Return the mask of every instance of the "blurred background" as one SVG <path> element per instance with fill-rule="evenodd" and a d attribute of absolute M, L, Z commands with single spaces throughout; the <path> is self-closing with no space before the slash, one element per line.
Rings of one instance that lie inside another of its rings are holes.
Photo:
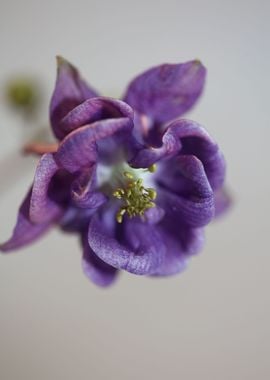
<path fill-rule="evenodd" d="M 270 283 L 269 214 L 270 210 L 269 143 L 270 139 L 269 112 L 270 64 L 269 25 L 270 4 L 268 0 L 217 0 L 115 1 L 79 0 L 75 1 L 0 0 L 0 44 L 1 48 L 0 91 L 0 203 L 1 217 L 0 242 L 8 238 L 14 225 L 17 209 L 33 177 L 36 161 L 34 157 L 22 157 L 19 152 L 22 144 L 38 134 L 48 125 L 48 105 L 56 74 L 55 55 L 61 54 L 79 67 L 84 77 L 103 94 L 119 97 L 132 77 L 150 66 L 166 62 L 183 62 L 199 57 L 208 69 L 207 85 L 203 97 L 197 106 L 188 116 L 204 125 L 219 143 L 227 159 L 228 169 L 227 183 L 234 197 L 234 207 L 228 215 L 207 228 L 207 243 L 202 253 L 193 259 L 187 271 L 179 276 L 160 280 L 137 277 L 124 273 L 114 287 L 103 290 L 90 283 L 81 271 L 80 250 L 76 237 L 64 235 L 55 230 L 35 244 L 8 256 L 0 256 L 0 380 L 90 379 L 97 380 L 118 379 L 207 379 L 266 379 L 270 377 L 269 351 L 270 347 L 270 308 L 269 291 Z M 42 91 L 42 101 L 38 119 L 26 119 L 9 108 L 4 99 L 6 82 L 20 74 L 26 74 L 37 80 Z"/>

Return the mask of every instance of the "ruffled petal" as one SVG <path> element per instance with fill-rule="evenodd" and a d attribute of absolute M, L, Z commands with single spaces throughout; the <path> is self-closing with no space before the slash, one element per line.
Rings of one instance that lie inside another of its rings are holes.
<path fill-rule="evenodd" d="M 210 184 L 213 190 L 220 188 L 223 184 L 225 176 L 225 172 L 226 166 L 224 157 L 218 145 L 201 125 L 193 121 L 183 119 L 181 120 L 177 120 L 170 124 L 166 133 L 172 133 L 179 138 L 182 145 L 181 154 L 190 154 L 195 156 L 202 162 Z"/>
<path fill-rule="evenodd" d="M 89 125 L 102 120 L 102 121 L 114 119 L 119 120 L 125 118 L 130 119 L 130 125 L 133 125 L 134 113 L 132 109 L 129 105 L 122 101 L 115 99 L 103 97 L 100 97 L 89 99 L 73 109 L 68 113 L 61 123 L 61 129 L 66 131 L 66 134 L 82 126 Z M 131 129 L 124 129 L 118 131 L 111 136 L 107 136 L 105 140 L 99 141 L 99 161 L 112 164 L 117 161 L 123 159 L 123 157 L 131 157 L 137 148 L 138 143 L 131 133 Z"/>
<path fill-rule="evenodd" d="M 52 178 L 58 170 L 59 168 L 54 159 L 52 153 L 47 153 L 42 156 L 37 167 L 34 179 L 29 212 L 30 220 L 35 223 L 45 223 L 53 219 L 61 214 L 61 207 L 55 202 L 49 198 L 49 188 Z"/>
<path fill-rule="evenodd" d="M 99 258 L 115 268 L 122 269 L 137 275 L 145 275 L 154 273 L 161 264 L 164 257 L 165 248 L 157 229 L 153 226 L 134 219 L 130 220 L 125 220 L 119 231 L 115 234 L 112 229 L 108 229 L 105 223 L 95 215 L 90 222 L 88 238 L 89 244 L 92 249 Z M 113 224 L 116 224 L 114 219 Z M 110 215 L 114 218 L 116 216 Z"/>
<path fill-rule="evenodd" d="M 179 152 L 181 148 L 181 144 L 178 138 L 172 133 L 165 133 L 162 138 L 162 142 L 161 146 L 156 148 L 152 147 L 141 148 L 137 152 L 134 157 L 132 157 L 129 163 L 132 167 L 137 168 L 147 168 L 154 164 L 162 159 L 166 158 L 167 159 L 174 156 Z"/>
<path fill-rule="evenodd" d="M 132 130 L 133 124 L 129 118 L 123 117 L 124 118 L 112 119 L 108 119 L 95 122 L 89 125 L 84 126 L 70 133 L 61 143 L 58 150 L 55 154 L 55 158 L 58 164 L 70 172 L 74 173 L 84 168 L 88 168 L 94 164 L 98 159 L 98 155 L 102 149 L 102 143 L 107 139 L 120 133 L 125 131 L 128 132 Z"/>
<path fill-rule="evenodd" d="M 106 196 L 102 193 L 96 190 L 97 181 L 96 174 L 96 165 L 94 165 L 87 170 L 82 171 L 77 179 L 72 183 L 71 192 L 71 196 L 73 201 L 77 207 L 82 208 L 86 208 L 90 209 L 97 208 L 106 202 L 107 200 Z"/>
<path fill-rule="evenodd" d="M 77 69 L 67 61 L 61 57 L 57 57 L 58 66 L 58 70 L 55 88 L 52 97 L 50 105 L 50 118 L 54 134 L 58 139 L 62 139 L 66 135 L 66 131 L 61 129 L 60 123 L 63 117 L 65 117 L 69 111 L 87 99 L 98 96 L 96 91 L 89 87 L 81 77 Z"/>
<path fill-rule="evenodd" d="M 161 265 L 154 274 L 158 276 L 167 276 L 176 274 L 183 271 L 187 266 L 190 256 L 196 254 L 202 249 L 204 242 L 203 228 L 188 228 L 184 225 L 176 218 L 166 217 L 162 222 L 159 228 L 159 232 L 166 247 L 166 252 L 165 257 Z"/>
<path fill-rule="evenodd" d="M 173 188 L 173 182 L 172 180 L 168 187 L 166 181 L 167 180 L 165 176 L 158 176 L 157 179 L 158 187 L 157 192 L 158 196 L 157 203 L 163 207 L 166 212 L 178 216 L 176 217 L 182 221 L 182 223 L 192 227 L 200 227 L 209 223 L 214 216 L 214 195 L 205 173 L 203 165 L 199 159 L 194 156 L 179 155 L 177 160 L 178 176 L 180 179 L 175 176 L 175 183 Z M 182 188 L 179 188 L 179 183 L 182 183 Z"/>
<path fill-rule="evenodd" d="M 134 114 L 132 109 L 129 105 L 122 101 L 116 99 L 104 97 L 96 97 L 94 98 L 88 99 L 80 104 L 76 107 L 71 110 L 62 120 L 60 124 L 62 132 L 63 130 L 67 134 L 71 132 L 71 131 L 87 124 L 90 124 L 99 120 L 127 117 L 133 120 Z"/>
<path fill-rule="evenodd" d="M 209 182 L 213 190 L 220 188 L 223 184 L 225 176 L 225 171 L 226 167 L 224 157 L 219 147 L 202 126 L 195 122 L 190 120 L 180 119 L 169 124 L 167 129 L 162 138 L 162 145 L 157 148 L 150 147 L 140 150 L 136 156 L 131 161 L 131 165 L 135 167 L 148 167 L 162 159 L 167 159 L 177 155 L 192 155 L 197 157 L 202 163 Z M 167 169 L 174 168 L 168 159 L 167 164 Z"/>
<path fill-rule="evenodd" d="M 16 224 L 11 237 L 8 241 L 0 245 L 0 249 L 2 252 L 6 252 L 21 248 L 26 245 L 31 243 L 48 231 L 51 225 L 52 221 L 46 223 L 38 224 L 34 224 L 30 221 L 29 214 L 29 210 L 31 194 L 31 189 L 27 195 L 20 207 L 18 215 Z"/>
<path fill-rule="evenodd" d="M 175 118 L 180 116 L 191 108 L 196 102 L 202 92 L 206 75 L 206 68 L 197 60 L 179 64 L 164 64 L 150 69 L 136 77 L 130 84 L 123 99 L 137 111 L 150 117 L 154 122 L 161 123 L 167 122 Z"/>
<path fill-rule="evenodd" d="M 82 265 L 83 270 L 86 275 L 91 281 L 97 285 L 102 287 L 106 287 L 111 285 L 115 282 L 117 275 L 117 269 L 109 265 L 99 258 L 93 251 L 90 247 L 88 242 L 87 234 L 82 237 L 83 252 Z"/>

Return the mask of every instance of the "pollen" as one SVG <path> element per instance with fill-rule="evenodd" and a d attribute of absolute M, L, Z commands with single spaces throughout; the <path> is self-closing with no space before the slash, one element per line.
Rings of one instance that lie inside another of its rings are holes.
<path fill-rule="evenodd" d="M 137 216 L 143 216 L 146 210 L 157 205 L 153 202 L 156 198 L 157 194 L 154 188 L 145 188 L 143 184 L 143 180 L 140 178 L 136 178 L 132 172 L 126 171 L 123 173 L 124 183 L 123 187 L 119 187 L 113 192 L 113 196 L 118 199 L 122 201 L 122 205 L 118 211 L 116 215 L 116 219 L 118 223 L 122 223 L 125 214 L 130 218 Z M 152 173 L 156 170 L 153 166 L 147 170 Z"/>

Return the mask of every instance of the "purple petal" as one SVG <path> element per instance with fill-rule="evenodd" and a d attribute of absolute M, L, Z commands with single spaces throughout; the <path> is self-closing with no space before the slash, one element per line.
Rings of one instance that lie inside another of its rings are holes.
<path fill-rule="evenodd" d="M 51 225 L 51 222 L 40 224 L 34 224 L 30 221 L 29 216 L 29 210 L 31 194 L 31 189 L 27 195 L 22 204 L 19 211 L 16 224 L 11 237 L 8 241 L 0 245 L 0 249 L 2 252 L 6 252 L 21 248 L 26 245 L 31 243 L 48 231 Z"/>
<path fill-rule="evenodd" d="M 100 120 L 116 119 L 121 119 L 126 118 L 130 119 L 130 124 L 133 124 L 134 112 L 127 104 L 122 101 L 110 98 L 101 97 L 89 99 L 82 103 L 68 113 L 61 123 L 61 130 L 66 131 L 66 134 L 82 126 L 91 124 Z M 124 156 L 131 156 L 137 143 L 136 143 L 129 130 L 124 129 L 113 134 L 113 136 L 107 136 L 106 140 L 99 141 L 99 158 L 103 163 L 110 162 L 110 164 L 120 159 L 122 160 Z"/>
<path fill-rule="evenodd" d="M 109 265 L 99 258 L 93 251 L 90 247 L 88 242 L 87 235 L 82 237 L 83 250 L 82 267 L 84 272 L 89 279 L 97 285 L 103 287 L 111 286 L 116 279 L 117 269 Z"/>
<path fill-rule="evenodd" d="M 88 170 L 82 171 L 78 178 L 72 183 L 71 194 L 72 199 L 76 206 L 80 208 L 89 208 L 87 209 L 97 208 L 107 201 L 107 199 L 103 193 L 96 191 L 96 165 L 94 165 Z"/>
<path fill-rule="evenodd" d="M 177 154 L 182 155 L 192 155 L 197 157 L 202 163 L 210 184 L 213 190 L 220 188 L 224 182 L 225 174 L 225 161 L 223 155 L 215 141 L 211 138 L 204 128 L 197 123 L 189 120 L 182 119 L 172 122 L 168 127 L 162 138 L 162 145 L 158 148 L 149 147 L 141 150 L 131 161 L 131 165 L 135 167 L 148 167 L 161 159 L 173 157 Z M 173 162 L 168 161 L 168 167 L 173 168 Z"/>
<path fill-rule="evenodd" d="M 160 267 L 153 274 L 153 276 L 169 276 L 177 274 L 185 270 L 187 266 L 188 260 L 186 256 L 182 253 L 181 248 L 178 241 L 170 236 L 171 235 L 162 234 L 163 240 L 166 245 L 166 252 L 164 260 Z"/>
<path fill-rule="evenodd" d="M 214 193 L 215 209 L 215 217 L 217 217 L 217 218 L 221 216 L 226 212 L 227 212 L 230 207 L 232 204 L 232 198 L 226 189 L 222 188 L 220 189 Z"/>
<path fill-rule="evenodd" d="M 162 159 L 172 157 L 176 155 L 180 151 L 181 147 L 181 143 L 180 143 L 178 138 L 172 133 L 165 133 L 162 138 L 162 145 L 156 148 L 150 147 L 140 149 L 136 155 L 130 160 L 130 165 L 135 168 L 147 168 Z"/>
<path fill-rule="evenodd" d="M 95 90 L 91 89 L 81 77 L 77 69 L 64 59 L 60 57 L 57 58 L 58 66 L 58 70 L 55 88 L 52 97 L 50 105 L 50 117 L 52 126 L 54 133 L 57 138 L 61 139 L 65 136 L 66 132 L 61 129 L 60 123 L 63 117 L 65 117 L 69 111 L 87 99 L 98 96 Z"/>
<path fill-rule="evenodd" d="M 60 125 L 63 132 L 64 130 L 66 134 L 70 133 L 71 131 L 87 124 L 90 124 L 96 121 L 100 120 L 126 117 L 133 120 L 134 114 L 132 109 L 129 105 L 122 101 L 115 99 L 104 97 L 96 97 L 87 100 L 80 104 L 76 107 L 71 110 L 62 120 Z"/>
<path fill-rule="evenodd" d="M 167 178 L 164 176 L 158 176 L 157 179 L 159 186 L 157 190 L 158 197 L 157 201 L 159 205 L 161 205 L 167 213 L 176 214 L 183 224 L 186 224 L 192 227 L 200 227 L 209 223 L 214 216 L 214 200 L 213 193 L 204 170 L 203 165 L 199 159 L 194 156 L 188 156 L 180 155 L 177 159 L 177 163 L 173 163 L 178 167 L 178 177 L 180 176 L 181 182 L 175 175 L 175 184 L 172 179 L 167 186 Z M 182 188 L 179 189 L 179 183 L 183 183 Z M 170 177 L 170 173 L 168 169 L 168 177 Z"/>
<path fill-rule="evenodd" d="M 97 160 L 98 153 L 97 144 L 102 144 L 102 140 L 105 140 L 115 135 L 120 132 L 131 131 L 133 127 L 133 124 L 129 118 L 124 117 L 117 119 L 109 119 L 98 121 L 80 128 L 70 133 L 61 143 L 58 150 L 55 154 L 55 158 L 58 164 L 72 173 L 74 173 L 83 168 L 88 168 L 94 164 Z"/>
<path fill-rule="evenodd" d="M 181 154 L 190 154 L 195 156 L 203 163 L 207 177 L 213 190 L 220 188 L 223 184 L 225 176 L 225 172 L 226 166 L 223 154 L 215 141 L 214 141 L 203 127 L 197 123 L 189 120 L 178 120 L 170 124 L 168 128 L 168 133 L 172 133 L 180 139 L 182 145 Z"/>
<path fill-rule="evenodd" d="M 57 203 L 50 199 L 48 194 L 49 188 L 52 178 L 55 174 L 59 168 L 54 159 L 52 153 L 47 153 L 42 156 L 37 167 L 34 179 L 29 213 L 31 221 L 35 223 L 45 223 L 61 215 L 61 208 Z"/>
<path fill-rule="evenodd" d="M 88 240 L 90 246 L 99 258 L 115 268 L 122 269 L 135 274 L 142 275 L 154 273 L 160 265 L 164 256 L 164 246 L 156 229 L 151 225 L 140 222 L 136 220 L 125 220 L 118 235 L 120 240 L 116 238 L 112 231 L 107 229 L 105 224 L 95 215 L 90 222 Z M 116 216 L 112 215 L 113 219 Z"/>
<path fill-rule="evenodd" d="M 165 215 L 165 211 L 160 207 L 159 206 L 155 206 L 155 207 L 150 208 L 145 211 L 144 214 L 143 218 L 146 223 L 151 224 L 156 224 L 160 222 L 164 216 Z"/>
<path fill-rule="evenodd" d="M 184 225 L 176 218 L 166 217 L 160 225 L 160 233 L 164 243 L 166 246 L 166 252 L 164 260 L 161 266 L 157 270 L 154 275 L 163 276 L 172 275 L 183 271 L 186 267 L 190 256 L 196 254 L 202 249 L 204 242 L 204 238 L 203 229 L 199 228 L 195 229 L 188 228 Z"/>
<path fill-rule="evenodd" d="M 75 207 L 71 205 L 71 206 L 67 207 L 63 216 L 60 220 L 59 223 L 61 229 L 66 232 L 77 232 L 81 233 L 83 230 L 87 230 L 92 216 L 95 212 L 96 210 L 92 208 L 86 208 L 86 209 Z"/>
<path fill-rule="evenodd" d="M 123 99 L 137 111 L 148 116 L 157 123 L 167 122 L 175 118 L 180 116 L 194 105 L 202 92 L 205 80 L 206 72 L 206 68 L 197 60 L 179 64 L 166 64 L 152 68 L 136 77 L 130 84 Z"/>

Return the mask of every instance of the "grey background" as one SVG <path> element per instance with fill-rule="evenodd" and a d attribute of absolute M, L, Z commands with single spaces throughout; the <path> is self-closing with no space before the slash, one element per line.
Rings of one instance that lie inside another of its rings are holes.
<path fill-rule="evenodd" d="M 80 251 L 76 238 L 54 231 L 34 245 L 9 256 L 0 256 L 0 380 L 91 379 L 236 379 L 268 379 L 270 375 L 269 350 L 270 327 L 269 276 L 269 141 L 270 136 L 269 117 L 269 16 L 270 10 L 269 1 L 217 1 L 116 1 L 0 1 L 1 90 L 9 76 L 23 71 L 37 76 L 45 87 L 43 120 L 46 125 L 48 103 L 55 79 L 55 54 L 61 54 L 78 66 L 85 77 L 105 95 L 120 96 L 127 82 L 136 74 L 153 65 L 165 62 L 180 62 L 199 57 L 208 68 L 208 80 L 204 97 L 189 116 L 203 124 L 220 143 L 228 162 L 228 182 L 235 199 L 235 207 L 228 216 L 207 228 L 207 243 L 203 253 L 193 259 L 188 270 L 179 277 L 160 280 L 137 277 L 124 273 L 114 287 L 106 290 L 95 288 L 81 272 Z M 34 133 L 34 125 L 23 126 L 19 116 L 12 114 L 1 98 L 0 113 L 0 178 L 1 242 L 8 237 L 15 222 L 16 210 L 32 178 L 36 162 L 33 158 L 23 158 L 15 151 Z"/>

